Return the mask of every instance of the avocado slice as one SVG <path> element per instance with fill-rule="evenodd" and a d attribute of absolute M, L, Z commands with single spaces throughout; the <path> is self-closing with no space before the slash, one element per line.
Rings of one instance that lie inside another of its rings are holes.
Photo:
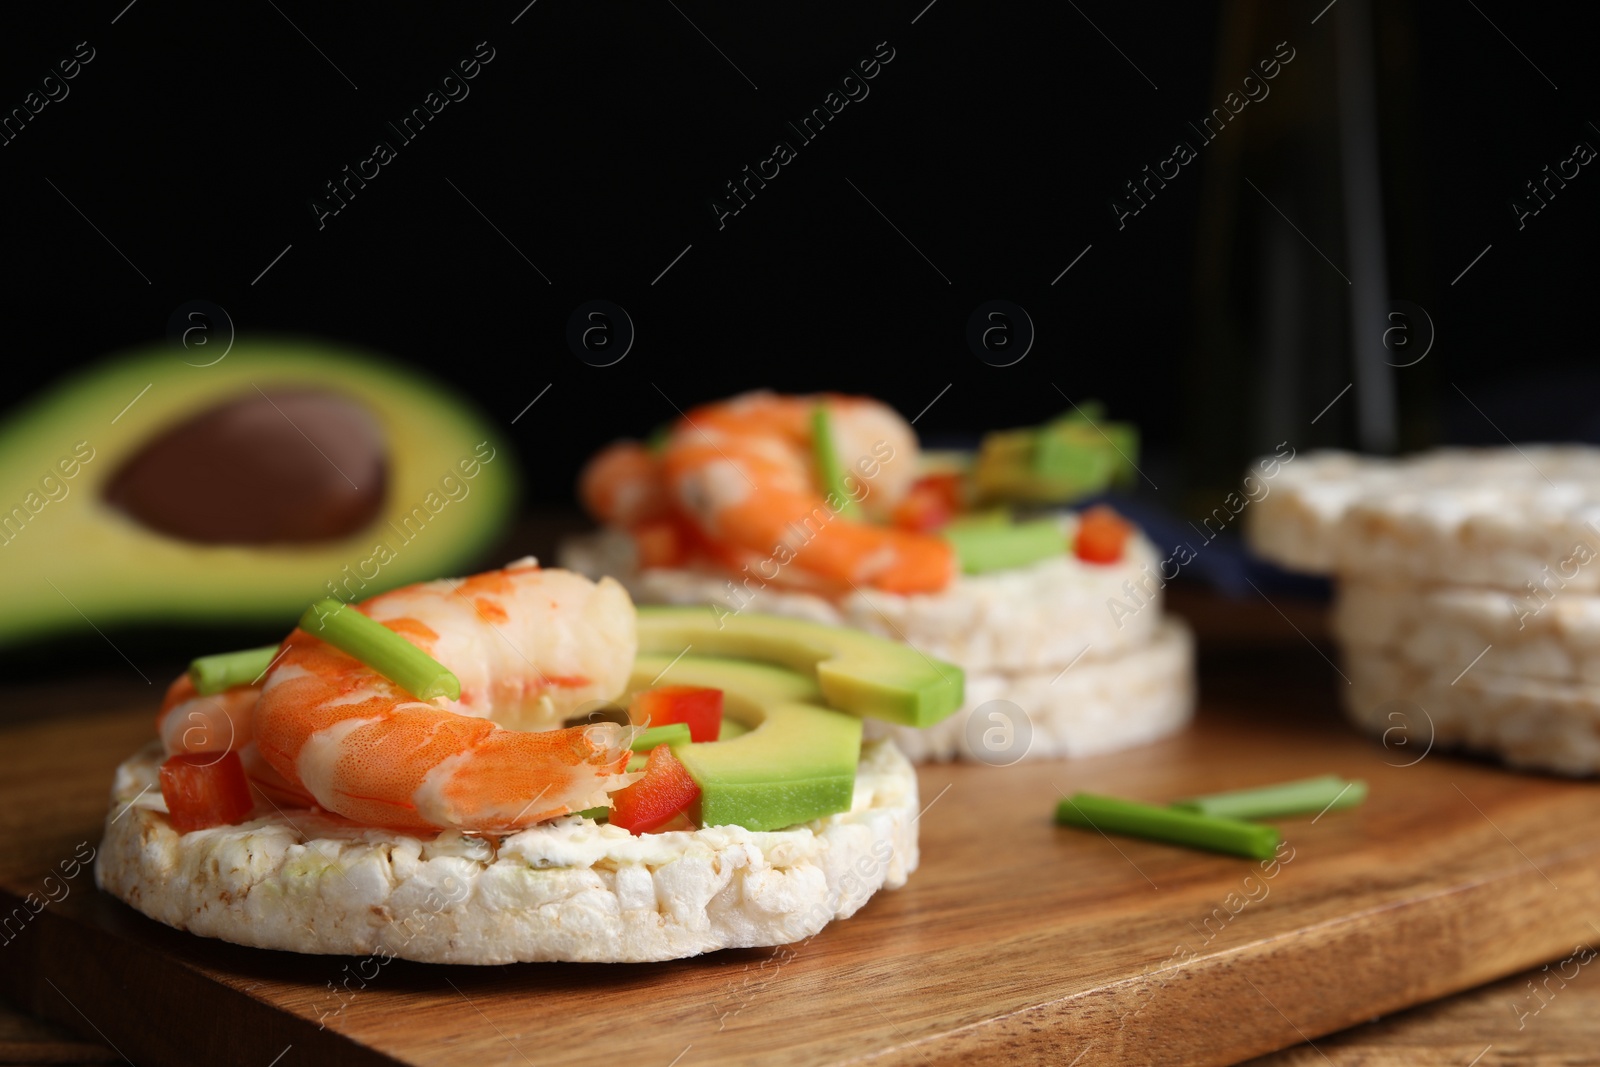
<path fill-rule="evenodd" d="M 287 629 L 309 602 L 325 596 L 355 601 L 406 583 L 459 571 L 496 538 L 510 515 L 517 475 L 506 442 L 480 416 L 439 386 L 371 356 L 317 341 L 241 340 L 207 367 L 182 348 L 159 346 L 124 355 L 69 378 L 10 416 L 0 433 L 0 646 L 47 634 L 138 622 L 240 622 Z"/>
<path fill-rule="evenodd" d="M 938 723 L 959 708 L 964 700 L 964 672 L 957 666 L 929 658 L 913 647 L 856 630 L 770 615 L 721 613 L 710 607 L 638 607 L 639 654 L 672 656 L 690 649 L 698 655 L 726 656 L 774 663 L 815 679 L 827 706 L 853 715 L 920 727 Z"/>
<path fill-rule="evenodd" d="M 1033 461 L 1033 472 L 1050 481 L 1098 488 L 1107 485 L 1128 485 L 1137 478 L 1133 458 L 1139 452 L 1139 436 L 1137 427 L 1130 423 L 1106 421 L 1094 424 L 1085 418 L 1062 418 L 1040 429 Z"/>
<path fill-rule="evenodd" d="M 823 694 L 815 680 L 795 671 L 746 660 L 684 655 L 674 661 L 672 653 L 638 655 L 630 681 L 629 694 L 656 685 L 661 675 L 668 674 L 672 683 L 716 687 L 724 691 L 724 722 L 737 721 L 749 730 L 731 739 L 700 743 L 672 743 L 672 751 L 702 789 L 699 820 L 703 826 L 736 825 L 758 831 L 779 829 L 851 808 L 861 741 L 862 721 L 823 706 Z"/>
<path fill-rule="evenodd" d="M 994 524 L 990 523 L 952 524 L 943 531 L 943 536 L 955 549 L 965 574 L 979 574 L 1015 568 L 1063 555 L 1068 546 L 1059 521 L 1052 516 L 1021 523 Z"/>
<path fill-rule="evenodd" d="M 1133 424 L 1106 420 L 1103 404 L 1091 400 L 1041 426 L 987 433 L 981 442 L 973 476 L 979 495 L 986 500 L 1012 500 L 1039 504 L 1064 503 L 1100 492 L 1111 486 L 1132 484 L 1137 478 L 1138 430 Z"/>
<path fill-rule="evenodd" d="M 662 744 L 675 745 L 687 743 L 691 740 L 689 726 L 684 723 L 672 723 L 645 729 L 635 736 L 630 746 L 633 753 L 648 754 L 651 749 Z"/>

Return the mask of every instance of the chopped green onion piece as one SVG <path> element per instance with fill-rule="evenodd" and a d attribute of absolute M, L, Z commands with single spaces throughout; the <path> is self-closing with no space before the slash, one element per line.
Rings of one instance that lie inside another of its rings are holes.
<path fill-rule="evenodd" d="M 573 813 L 582 817 L 592 819 L 597 821 L 608 820 L 611 808 L 607 806 L 603 806 L 583 810 Z"/>
<path fill-rule="evenodd" d="M 190 662 L 188 674 L 197 692 L 204 696 L 219 693 L 235 686 L 254 684 L 260 680 L 278 653 L 279 645 L 251 649 L 199 657 Z"/>
<path fill-rule="evenodd" d="M 1062 555 L 1066 551 L 1067 541 L 1057 520 L 1052 517 L 1016 524 L 972 524 L 947 526 L 941 535 L 954 547 L 964 573 L 977 574 L 1014 568 Z"/>
<path fill-rule="evenodd" d="M 324 599 L 311 605 L 299 620 L 300 629 L 349 654 L 419 699 L 428 702 L 442 695 L 456 701 L 460 696 L 460 682 L 452 672 L 402 636 L 338 600 Z"/>
<path fill-rule="evenodd" d="M 671 723 L 645 729 L 633 739 L 631 746 L 632 751 L 636 753 L 647 753 L 657 745 L 666 744 L 670 745 L 691 743 L 691 734 L 689 726 L 685 723 Z"/>
<path fill-rule="evenodd" d="M 1265 825 L 1199 814 L 1093 794 L 1079 793 L 1061 801 L 1055 814 L 1058 823 L 1110 833 L 1123 834 L 1260 859 L 1271 859 L 1282 837 L 1276 829 Z"/>
<path fill-rule="evenodd" d="M 857 516 L 858 510 L 856 502 L 846 487 L 844 468 L 839 458 L 833 433 L 831 415 L 825 404 L 819 404 L 813 409 L 811 424 L 814 456 L 824 495 L 836 496 L 841 502 L 837 513 L 844 517 L 853 518 Z"/>
<path fill-rule="evenodd" d="M 1172 803 L 1171 808 L 1212 816 L 1237 819 L 1262 819 L 1321 812 L 1329 809 L 1353 807 L 1363 802 L 1367 794 L 1367 786 L 1363 780 L 1348 780 L 1336 775 L 1325 775 L 1280 784 L 1187 798 Z"/>

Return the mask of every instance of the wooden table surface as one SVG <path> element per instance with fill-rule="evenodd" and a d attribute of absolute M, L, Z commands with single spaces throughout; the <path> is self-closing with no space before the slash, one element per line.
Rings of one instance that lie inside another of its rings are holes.
<path fill-rule="evenodd" d="M 1529 987 L 1548 981 L 1550 971 L 1536 970 L 1316 1040 L 1315 1047 L 1304 1045 L 1249 1061 L 1248 1067 L 1319 1067 L 1328 1063 L 1344 1067 L 1560 1067 L 1600 1063 L 1600 983 L 1585 975 L 1563 987 L 1558 980 L 1549 980 L 1541 1009 Z M 0 1065 L 97 1064 L 126 1062 L 109 1047 L 22 1014 L 13 1006 L 0 1000 Z"/>
<path fill-rule="evenodd" d="M 1254 1065 L 1345 1064 L 1568 1064 L 1600 1062 L 1600 983 L 1586 965 L 1568 981 L 1555 976 L 1557 968 L 1539 969 L 1375 1021 L 1252 1061 Z M 1321 677 L 1332 673 L 1308 640 L 1326 638 L 1319 607 L 1278 602 L 1288 618 L 1260 601 L 1223 604 L 1206 594 L 1174 596 L 1174 608 L 1192 619 L 1202 638 L 1202 688 L 1235 688 L 1265 656 L 1281 671 Z M 94 1038 L 91 1026 L 74 1026 L 74 1033 L 26 1017 L 0 1001 L 0 1064 L 121 1063 L 124 1057 Z M 44 694 L 56 715 L 86 713 L 139 699 L 147 687 L 137 680 L 97 675 L 42 687 L 35 683 L 0 687 L 0 744 L 5 744 L 7 719 L 27 720 Z M 1281 1006 L 1292 1016 L 1299 1005 L 1287 999 Z M 1340 976 L 1328 973 L 1321 980 L 1336 987 Z M 0 968 L 5 966 L 4 948 L 0 948 Z"/>

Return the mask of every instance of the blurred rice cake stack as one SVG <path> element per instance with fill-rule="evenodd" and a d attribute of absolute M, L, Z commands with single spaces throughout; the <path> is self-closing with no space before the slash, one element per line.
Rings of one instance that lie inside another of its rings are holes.
<path fill-rule="evenodd" d="M 1402 700 L 1425 710 L 1436 744 L 1492 752 L 1514 766 L 1584 776 L 1600 770 L 1600 450 L 1570 446 L 1515 446 L 1502 449 L 1442 449 L 1401 459 L 1375 459 L 1335 451 L 1310 454 L 1284 467 L 1273 493 L 1251 510 L 1248 536 L 1257 553 L 1283 567 L 1337 578 L 1333 624 L 1350 684 L 1342 689 L 1347 712 L 1359 726 L 1378 734 L 1395 725 L 1390 716 Z"/>

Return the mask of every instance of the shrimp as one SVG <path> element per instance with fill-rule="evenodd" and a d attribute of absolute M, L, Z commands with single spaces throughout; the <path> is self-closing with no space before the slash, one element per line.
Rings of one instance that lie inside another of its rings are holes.
<path fill-rule="evenodd" d="M 530 558 L 462 581 L 446 580 L 407 586 L 353 606 L 430 654 L 458 677 L 462 691 L 458 700 L 420 701 L 357 660 L 302 630 L 293 631 L 265 681 L 253 715 L 255 748 L 287 785 L 311 796 L 320 807 L 361 823 L 410 830 L 455 829 L 494 832 L 511 831 L 567 813 L 605 804 L 607 793 L 627 784 L 628 737 L 622 727 L 608 722 L 561 730 L 562 719 L 587 701 L 613 699 L 626 687 L 637 646 L 632 604 L 620 585 L 608 578 L 597 584 L 564 570 L 544 570 Z"/>
<path fill-rule="evenodd" d="M 603 523 L 628 527 L 667 516 L 671 505 L 662 480 L 659 461 L 644 445 L 636 441 L 622 440 L 613 443 L 591 458 L 581 473 L 578 487 L 580 500 L 589 513 Z"/>
<path fill-rule="evenodd" d="M 274 804 L 308 807 L 316 802 L 309 794 L 292 786 L 264 761 L 253 741 L 254 710 L 262 688 L 258 685 L 237 686 L 205 697 L 198 694 L 187 672 L 169 686 L 157 718 L 157 731 L 167 756 L 183 753 L 214 753 L 218 760 L 229 751 L 238 752 L 247 779 L 254 790 Z"/>
<path fill-rule="evenodd" d="M 812 413 L 820 403 L 828 407 L 836 452 L 846 473 L 846 488 L 869 515 L 886 515 L 914 481 L 918 446 L 914 431 L 895 411 L 871 399 L 839 396 L 784 396 L 762 391 L 697 408 L 676 425 L 661 456 L 661 467 L 675 507 L 688 516 L 707 540 L 734 557 L 745 556 L 776 570 L 776 575 L 757 568 L 763 580 L 839 587 L 869 586 L 896 593 L 938 592 L 956 576 L 955 555 L 948 543 L 935 536 L 841 517 L 820 488 L 812 441 Z M 788 565 L 802 573 L 785 576 Z"/>
<path fill-rule="evenodd" d="M 216 752 L 220 754 L 241 748 L 249 743 L 252 733 L 253 711 L 260 689 L 255 686 L 239 686 L 208 696 L 199 696 L 188 674 L 182 674 L 169 686 L 157 717 L 157 730 L 167 754 Z"/>

